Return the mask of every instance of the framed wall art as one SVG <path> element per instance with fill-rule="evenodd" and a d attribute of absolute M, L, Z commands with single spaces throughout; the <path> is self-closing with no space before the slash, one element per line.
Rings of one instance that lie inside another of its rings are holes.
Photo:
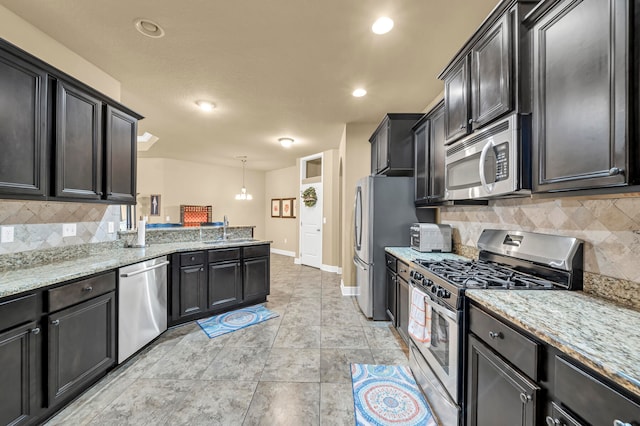
<path fill-rule="evenodd" d="M 295 198 L 288 198 L 286 199 L 282 199 L 281 208 L 281 217 L 286 218 L 295 218 L 295 213 L 294 209 L 295 203 Z"/>
<path fill-rule="evenodd" d="M 271 217 L 281 217 L 281 199 L 271 199 Z"/>

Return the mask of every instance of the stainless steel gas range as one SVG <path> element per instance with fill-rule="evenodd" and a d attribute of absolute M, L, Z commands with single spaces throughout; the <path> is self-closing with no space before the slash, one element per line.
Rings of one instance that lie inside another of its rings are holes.
<path fill-rule="evenodd" d="M 575 238 L 519 231 L 483 230 L 477 244 L 480 252 L 478 261 L 466 260 L 414 261 L 410 271 L 412 294 L 409 300 L 424 300 L 426 312 L 430 312 L 430 321 L 426 322 L 429 338 L 420 340 L 410 335 L 410 366 L 440 423 L 445 426 L 460 426 L 463 420 L 463 371 L 465 300 L 464 289 L 511 290 L 582 290 L 583 243 Z"/>

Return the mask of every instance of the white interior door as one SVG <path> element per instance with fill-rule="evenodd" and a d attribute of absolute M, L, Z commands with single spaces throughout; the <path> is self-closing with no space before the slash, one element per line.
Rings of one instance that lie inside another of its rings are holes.
<path fill-rule="evenodd" d="M 301 193 L 311 186 L 315 188 L 317 196 L 317 201 L 315 205 L 311 207 L 307 207 L 301 199 L 300 204 L 300 263 L 309 266 L 320 268 L 322 264 L 322 208 L 323 192 L 321 183 L 316 183 L 312 184 L 304 184 L 300 186 Z"/>

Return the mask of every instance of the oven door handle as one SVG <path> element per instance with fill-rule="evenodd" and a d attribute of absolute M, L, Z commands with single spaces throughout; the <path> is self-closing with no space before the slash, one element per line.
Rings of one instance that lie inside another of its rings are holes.
<path fill-rule="evenodd" d="M 425 302 L 430 306 L 432 310 L 452 320 L 452 321 L 457 322 L 457 313 L 440 305 L 435 302 L 428 296 L 425 297 Z"/>
<path fill-rule="evenodd" d="M 479 162 L 479 176 L 483 187 L 489 194 L 492 193 L 495 187 L 495 183 L 488 184 L 485 173 L 484 166 L 489 150 L 495 146 L 493 140 L 489 140 L 482 149 Z"/>

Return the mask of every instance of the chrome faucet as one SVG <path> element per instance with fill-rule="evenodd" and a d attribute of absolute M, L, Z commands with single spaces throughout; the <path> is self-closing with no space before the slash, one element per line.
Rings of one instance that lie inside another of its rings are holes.
<path fill-rule="evenodd" d="M 223 240 L 227 240 L 228 238 L 227 229 L 229 224 L 228 219 L 226 215 L 224 215 L 223 222 Z"/>

